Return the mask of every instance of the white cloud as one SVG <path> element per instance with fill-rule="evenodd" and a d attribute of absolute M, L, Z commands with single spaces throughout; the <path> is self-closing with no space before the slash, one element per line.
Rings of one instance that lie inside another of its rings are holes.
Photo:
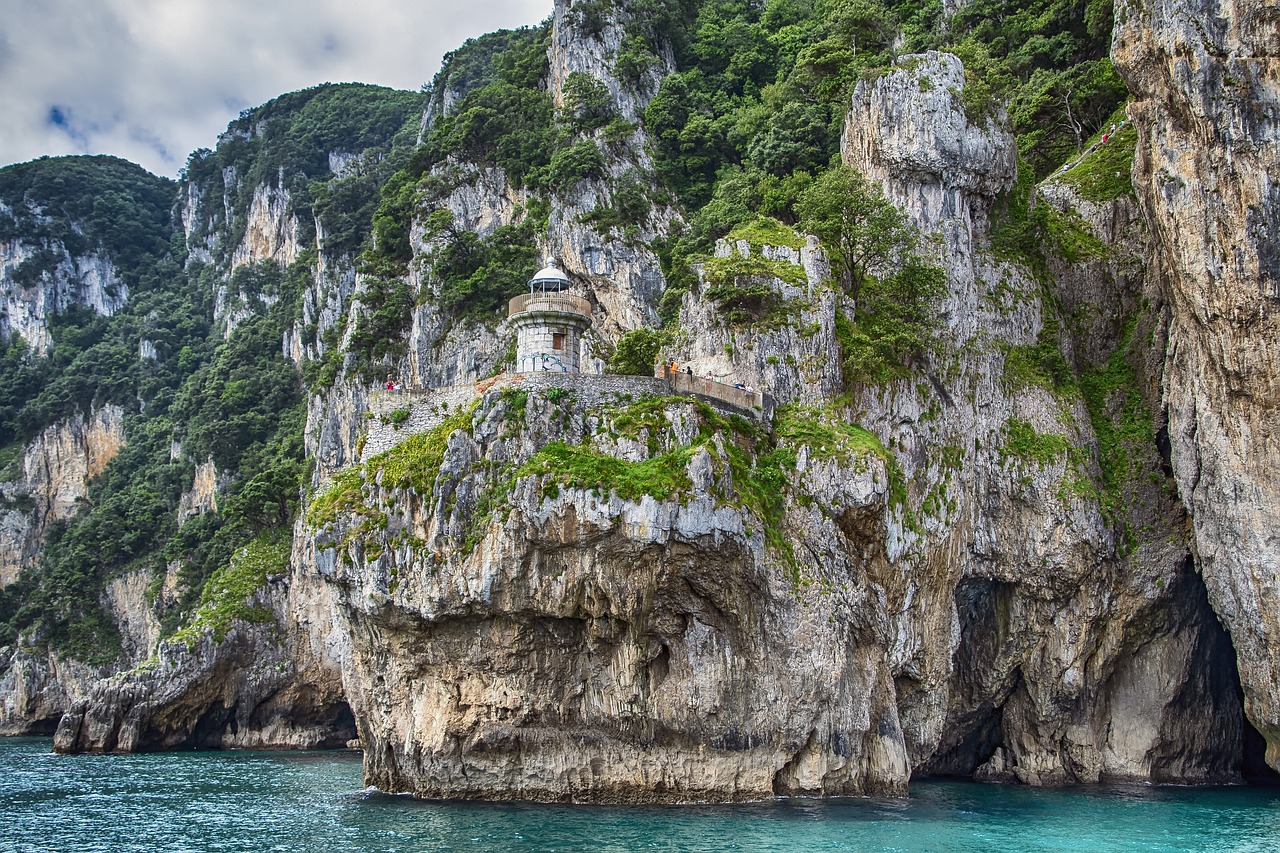
<path fill-rule="evenodd" d="M 125 157 L 159 174 L 176 175 L 192 149 L 213 146 L 217 135 L 240 111 L 287 92 L 326 82 L 362 82 L 415 90 L 434 76 L 443 53 L 486 31 L 537 23 L 551 13 L 551 0 L 476 0 L 470 3 L 390 0 L 97 0 L 6 0 L 0 32 L 0 164 L 19 162 L 47 154 L 104 153 Z"/>

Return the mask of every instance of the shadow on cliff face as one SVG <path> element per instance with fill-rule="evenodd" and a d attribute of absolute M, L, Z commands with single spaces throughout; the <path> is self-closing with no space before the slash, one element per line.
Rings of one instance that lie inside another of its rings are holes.
<path fill-rule="evenodd" d="M 1265 740 L 1242 714 L 1243 695 L 1232 640 L 1209 607 L 1205 586 L 1189 557 L 1163 603 L 1146 614 L 1137 648 L 1169 636 L 1194 636 L 1193 652 L 1179 688 L 1172 694 L 1147 757 L 1151 781 L 1178 783 L 1192 777 L 1206 783 L 1244 781 L 1250 784 L 1280 785 L 1280 776 L 1264 760 Z M 1014 780 L 1018 742 L 1027 735 L 1022 726 L 1036 723 L 1015 707 L 1025 686 L 1018 655 L 1009 655 L 1010 615 L 1017 585 L 985 578 L 967 578 L 956 587 L 955 598 L 961 637 L 953 661 L 951 713 L 936 751 L 916 768 L 912 778 L 939 777 L 985 778 Z M 1081 697 L 1081 705 L 1072 712 L 1083 720 L 1107 706 L 1110 680 L 1097 685 L 1097 695 Z M 993 756 L 1013 760 L 999 776 L 983 773 Z"/>
<path fill-rule="evenodd" d="M 338 749 L 357 736 L 354 714 L 346 701 L 333 701 L 320 706 L 309 706 L 304 703 L 295 703 L 283 708 L 270 701 L 255 709 L 244 723 L 244 728 L 265 733 L 276 733 L 294 731 L 309 733 L 310 740 L 306 744 L 306 748 L 319 749 Z M 233 741 L 241 732 L 242 727 L 235 704 L 229 707 L 220 701 L 215 701 L 202 712 L 192 727 L 188 737 L 173 748 L 196 750 L 217 750 L 225 747 L 229 737 Z M 264 748 L 288 745 L 286 737 L 277 745 L 268 741 L 260 745 Z"/>
<path fill-rule="evenodd" d="M 1008 635 L 1009 600 L 1014 593 L 1013 584 L 986 578 L 966 578 L 956 587 L 955 596 L 961 636 L 954 660 L 952 692 L 954 706 L 971 709 L 951 719 L 935 754 L 920 767 L 912 776 L 972 777 L 976 769 L 989 761 L 1003 740 L 1003 704 L 1022 681 L 1020 668 L 1001 673 L 997 668 L 1000 651 Z"/>

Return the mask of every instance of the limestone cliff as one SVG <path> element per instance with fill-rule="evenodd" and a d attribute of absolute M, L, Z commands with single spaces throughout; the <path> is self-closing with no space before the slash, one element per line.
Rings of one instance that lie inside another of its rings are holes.
<path fill-rule="evenodd" d="M 206 598 L 189 627 L 154 646 L 154 653 L 132 669 L 101 679 L 66 705 L 57 727 L 54 748 L 58 752 L 121 751 L 191 748 L 317 749 L 342 747 L 356 733 L 334 668 L 342 661 L 333 648 L 325 649 L 328 633 L 324 593 L 299 601 L 291 595 L 308 588 L 306 582 L 287 583 L 287 542 L 278 554 L 285 562 L 266 569 L 266 584 L 248 593 L 248 607 L 225 616 L 226 606 L 243 607 L 243 600 Z M 231 569 L 256 558 L 257 542 L 234 558 Z M 214 579 L 244 596 L 230 576 Z"/>
<path fill-rule="evenodd" d="M 19 239 L 0 241 L 0 340 L 7 342 L 18 336 L 36 353 L 47 354 L 53 344 L 48 325 L 50 317 L 73 306 L 84 306 L 101 315 L 112 315 L 128 299 L 128 288 L 109 257 L 97 251 L 74 255 L 61 244 L 33 245 Z"/>
<path fill-rule="evenodd" d="M 858 89 L 846 127 L 845 160 L 881 183 L 921 231 L 947 276 L 944 335 L 912 380 L 855 389 L 843 401 L 834 326 L 848 299 L 830 289 L 820 252 L 746 241 L 721 245 L 719 260 L 760 256 L 786 269 L 772 283 L 790 318 L 774 330 L 736 324 L 714 309 L 707 281 L 686 296 L 669 357 L 720 378 L 757 384 L 802 407 L 784 409 L 770 427 L 736 420 L 633 379 L 502 379 L 470 411 L 459 400 L 413 399 L 400 442 L 323 481 L 307 520 L 319 536 L 302 557 L 333 588 L 353 652 L 346 680 L 373 785 L 422 795 L 615 801 L 747 799 L 777 794 L 902 793 L 913 774 L 952 773 L 1041 784 L 1109 780 L 1227 780 L 1239 773 L 1241 715 L 1229 666 L 1229 643 L 1210 611 L 1188 557 L 1184 515 L 1159 478 L 1107 478 L 1094 446 L 1117 406 L 1141 405 L 1150 380 L 1130 326 L 1050 344 L 1086 378 L 1101 362 L 1134 365 L 1134 387 L 1107 390 L 1095 412 L 1089 398 L 1025 380 L 1010 366 L 1060 324 L 1055 303 L 1133 308 L 1146 287 L 1130 259 L 1142 236 L 1125 201 L 1106 206 L 1114 232 L 1091 272 L 1040 282 L 1027 265 L 995 256 L 988 223 L 994 197 L 1014 183 L 1012 141 L 994 120 L 972 124 L 959 101 L 964 71 L 952 56 L 904 57 L 900 69 Z M 1067 218 L 1082 218 L 1068 193 L 1045 187 Z M 348 417 L 346 459 L 367 441 Z M 1153 432 L 1139 463 L 1158 470 Z"/>
<path fill-rule="evenodd" d="M 1163 364 L 1163 404 L 1167 413 L 1170 456 L 1180 492 L 1192 516 L 1197 570 L 1203 575 L 1212 606 L 1231 634 L 1244 691 L 1246 715 L 1267 740 L 1267 762 L 1280 769 L 1280 548 L 1275 521 L 1280 492 L 1274 461 L 1280 453 L 1280 423 L 1277 419 L 1279 360 L 1276 347 L 1280 270 L 1277 237 L 1280 232 L 1280 21 L 1273 6 L 1230 2 L 1118 7 L 1113 55 L 1136 99 L 1128 109 L 1141 134 L 1133 180 L 1153 238 L 1148 261 L 1169 318 L 1167 355 Z"/>
<path fill-rule="evenodd" d="M 0 484 L 0 589 L 15 582 L 24 568 L 34 564 L 53 525 L 73 517 L 86 497 L 89 479 L 99 474 L 124 443 L 123 412 L 118 406 L 106 406 L 89 418 L 75 418 L 48 428 L 24 449 L 21 477 Z M 102 671 L 73 661 L 62 659 L 44 649 L 6 648 L 0 659 L 0 735 L 50 730 L 65 709 Z M 111 595 L 123 618 L 141 618 L 140 600 L 133 602 L 123 586 Z"/>
<path fill-rule="evenodd" d="M 603 359 L 623 332 L 654 324 L 666 280 L 655 248 L 683 233 L 684 218 L 658 181 L 643 112 L 677 57 L 662 40 L 635 77 L 620 72 L 619 54 L 637 30 L 627 7 L 557 1 L 549 27 L 515 33 L 541 77 L 516 83 L 558 148 L 525 174 L 478 138 L 397 159 L 390 148 L 334 142 L 308 154 L 270 148 L 272 108 L 234 124 L 217 151 L 194 156 L 179 195 L 191 269 L 212 292 L 222 330 L 299 302 L 283 327 L 282 350 L 307 376 L 307 491 L 291 538 L 269 526 L 209 578 L 185 627 L 163 641 L 157 617 L 178 592 L 181 560 L 170 561 L 152 608 L 141 572 L 114 577 L 104 593 L 123 635 L 130 669 L 96 672 L 6 648 L 0 694 L 7 719 L 61 719 L 55 745 L 62 751 L 333 745 L 359 731 L 368 783 L 421 796 L 623 802 L 742 800 L 782 795 L 903 794 L 912 778 L 943 774 L 1022 783 L 1238 781 L 1253 723 L 1278 751 L 1272 474 L 1274 243 L 1274 15 L 1229 9 L 1194 39 L 1181 11 L 1120 9 L 1115 51 L 1135 92 L 1136 186 L 1098 194 L 1087 180 L 1135 143 L 1132 128 L 1035 186 L 1019 169 L 1003 109 L 965 96 L 973 81 L 956 57 L 938 52 L 900 56 L 884 74 L 858 82 L 842 124 L 841 159 L 884 193 L 920 237 L 922 261 L 944 271 L 929 344 L 875 379 L 851 368 L 852 327 L 862 307 L 836 284 L 819 241 L 779 223 L 736 228 L 696 270 L 658 355 L 697 376 L 602 376 Z M 510 374 L 503 291 L 478 278 L 556 255 L 593 314 L 582 374 Z M 179 521 L 221 511 L 235 499 L 234 474 L 199 456 L 194 489 L 174 501 Z M 480 60 L 432 92 L 420 125 L 427 137 L 499 70 Z M 336 197 L 385 227 L 354 226 Z M 409 390 L 374 391 L 390 373 Z M 733 382 L 764 389 L 756 406 Z M 466 264 L 491 251 L 503 264 Z"/>
<path fill-rule="evenodd" d="M 0 484 L 0 588 L 14 582 L 22 568 L 32 562 L 42 547 L 47 533 L 53 524 L 71 518 L 79 509 L 87 493 L 88 481 L 102 471 L 124 443 L 123 412 L 119 406 L 108 405 L 86 418 L 74 418 L 47 428 L 24 449 L 20 477 Z"/>

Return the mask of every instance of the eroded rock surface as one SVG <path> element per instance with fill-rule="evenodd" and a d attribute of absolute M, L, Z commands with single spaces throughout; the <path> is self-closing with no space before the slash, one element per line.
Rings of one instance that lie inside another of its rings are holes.
<path fill-rule="evenodd" d="M 1014 182 L 1012 140 L 993 123 L 971 124 L 960 106 L 963 72 L 954 58 L 928 54 L 857 90 L 845 132 L 845 161 L 877 180 L 924 234 L 931 257 L 947 271 L 943 334 L 911 382 L 856 388 L 842 401 L 833 334 L 835 313 L 852 307 L 828 285 L 811 248 L 722 245 L 720 254 L 760 252 L 804 272 L 769 285 L 797 306 L 792 329 L 734 329 L 696 289 L 683 301 L 679 338 L 662 357 L 776 390 L 787 403 L 767 436 L 688 402 L 621 395 L 613 405 L 513 385 L 484 394 L 473 414 L 452 407 L 407 432 L 402 443 L 325 483 L 308 521 L 319 536 L 301 556 L 332 587 L 353 650 L 346 688 L 362 732 L 369 783 L 428 796 L 617 801 L 748 799 L 775 794 L 903 793 L 912 775 L 949 773 L 1044 784 L 1110 780 L 1219 781 L 1238 778 L 1242 731 L 1228 640 L 1209 608 L 1189 555 L 1185 514 L 1162 475 L 1154 438 L 1131 449 L 1142 476 L 1104 476 L 1094 426 L 1155 397 L 1154 356 L 1138 344 L 1158 316 L 1106 324 L 1086 340 L 1054 341 L 1084 376 L 1115 359 L 1133 378 L 1091 408 L 1082 395 L 1020 379 L 1005 364 L 1063 323 L 1052 300 L 1132 313 L 1148 293 L 1134 257 L 1145 239 L 1127 199 L 1088 209 L 1064 190 L 1045 189 L 1045 199 L 1107 244 L 1107 256 L 1079 275 L 1038 283 L 1027 265 L 994 257 L 987 218 L 995 196 Z M 626 483 L 660 457 L 686 477 L 678 485 L 631 494 Z M 893 138 L 897 128 L 941 127 L 935 152 Z M 426 452 L 417 480 L 395 479 L 397 454 Z M 1029 435 L 1052 452 L 1028 453 L 1017 437 Z M 593 484 L 587 462 L 615 473 Z"/>
<path fill-rule="evenodd" d="M 1196 557 L 1214 609 L 1232 635 L 1249 719 L 1267 740 L 1267 762 L 1280 769 L 1280 528 L 1276 524 L 1280 482 L 1275 463 L 1280 456 L 1280 351 L 1275 344 L 1280 333 L 1280 46 L 1280 16 L 1267 4 L 1194 2 L 1177 5 L 1129 5 L 1118 16 L 1112 55 L 1135 98 L 1128 111 L 1141 135 L 1133 178 L 1153 239 L 1148 261 L 1170 316 L 1163 384 L 1172 466 L 1192 518 Z"/>

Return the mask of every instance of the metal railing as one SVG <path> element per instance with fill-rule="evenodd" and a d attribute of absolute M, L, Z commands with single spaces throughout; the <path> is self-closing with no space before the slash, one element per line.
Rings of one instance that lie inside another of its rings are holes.
<path fill-rule="evenodd" d="M 508 317 L 527 312 L 539 311 L 574 314 L 590 317 L 592 313 L 590 301 L 582 297 L 569 294 L 535 293 L 522 294 L 510 299 Z"/>

